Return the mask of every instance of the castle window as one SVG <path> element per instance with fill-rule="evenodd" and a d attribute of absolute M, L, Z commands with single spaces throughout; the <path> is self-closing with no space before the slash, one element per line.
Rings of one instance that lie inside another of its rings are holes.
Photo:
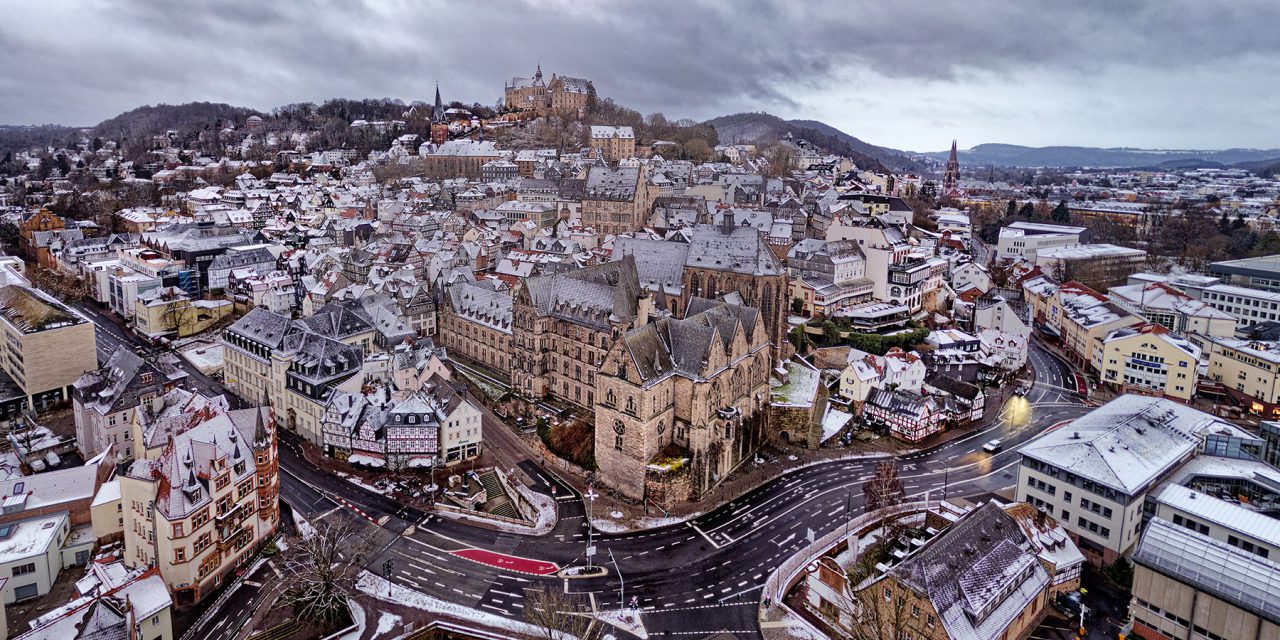
<path fill-rule="evenodd" d="M 615 435 L 615 449 L 619 450 L 623 450 L 623 439 L 622 435 Z"/>
<path fill-rule="evenodd" d="M 636 413 L 636 407 L 635 403 L 634 396 L 628 396 L 626 403 L 625 412 L 635 416 Z"/>

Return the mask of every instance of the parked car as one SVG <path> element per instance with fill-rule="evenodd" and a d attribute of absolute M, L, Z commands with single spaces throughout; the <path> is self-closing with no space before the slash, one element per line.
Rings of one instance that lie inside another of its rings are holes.
<path fill-rule="evenodd" d="M 999 439 L 993 439 L 985 444 L 983 447 L 983 451 L 990 453 L 994 453 L 999 452 L 1002 448 L 1002 441 Z"/>

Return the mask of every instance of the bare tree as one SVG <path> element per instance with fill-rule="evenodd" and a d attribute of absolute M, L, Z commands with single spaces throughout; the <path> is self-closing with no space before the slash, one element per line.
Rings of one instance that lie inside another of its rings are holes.
<path fill-rule="evenodd" d="M 905 492 L 902 481 L 898 478 L 898 465 L 896 460 L 886 460 L 877 464 L 873 476 L 864 483 L 863 488 L 866 510 L 870 512 L 903 503 L 905 499 Z"/>
<path fill-rule="evenodd" d="M 565 593 L 551 584 L 542 584 L 525 590 L 523 616 L 526 621 L 538 629 L 536 637 L 548 640 L 562 640 L 567 637 L 582 638 L 591 626 L 590 607 L 579 598 Z"/>
<path fill-rule="evenodd" d="M 356 577 L 361 570 L 368 551 L 367 540 L 349 520 L 337 520 L 320 524 L 311 535 L 305 536 L 292 544 L 284 565 L 285 583 L 291 585 L 280 603 L 291 607 L 298 620 L 323 629 L 332 629 L 343 625 L 349 619 L 348 596 L 353 590 Z"/>
<path fill-rule="evenodd" d="M 923 607 L 916 603 L 914 594 L 901 586 L 890 577 L 872 582 L 853 594 L 851 636 L 857 640 L 912 640 L 922 637 L 931 637 L 933 633 L 926 633 L 927 605 Z"/>

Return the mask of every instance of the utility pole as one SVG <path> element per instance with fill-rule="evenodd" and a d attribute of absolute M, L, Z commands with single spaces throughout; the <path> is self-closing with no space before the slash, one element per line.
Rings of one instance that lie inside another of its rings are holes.
<path fill-rule="evenodd" d="M 610 559 L 614 566 L 620 582 L 620 610 L 625 610 L 626 606 L 625 593 L 625 583 L 621 572 L 615 557 L 610 547 L 609 552 Z"/>
<path fill-rule="evenodd" d="M 595 493 L 593 488 L 589 484 L 587 493 L 583 496 L 588 500 L 587 535 L 587 540 L 586 555 L 588 564 L 587 568 L 589 572 L 594 567 L 592 559 L 595 553 L 595 549 L 593 545 L 593 534 L 592 517 L 594 500 L 600 496 Z"/>

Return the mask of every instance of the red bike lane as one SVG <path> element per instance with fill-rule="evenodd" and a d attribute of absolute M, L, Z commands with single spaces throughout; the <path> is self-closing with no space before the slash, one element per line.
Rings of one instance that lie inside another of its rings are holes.
<path fill-rule="evenodd" d="M 507 555 L 482 549 L 472 548 L 451 552 L 455 555 L 472 561 L 506 570 L 533 575 L 546 576 L 555 574 L 560 568 L 554 563 Z"/>

